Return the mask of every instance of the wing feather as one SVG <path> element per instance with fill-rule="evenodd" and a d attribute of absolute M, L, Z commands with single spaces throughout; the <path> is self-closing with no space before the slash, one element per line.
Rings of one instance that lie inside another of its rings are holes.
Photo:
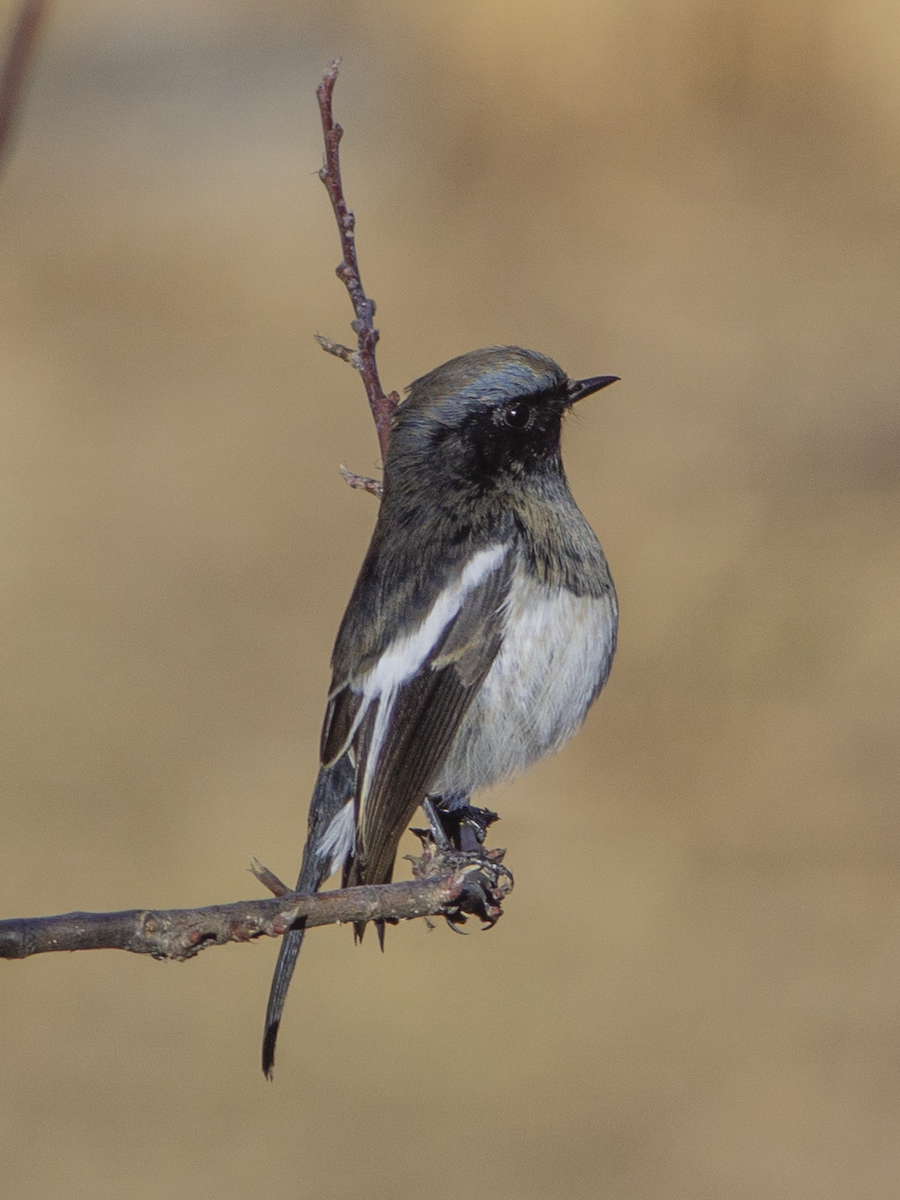
<path fill-rule="evenodd" d="M 465 714 L 492 665 L 502 641 L 505 602 L 510 586 L 513 556 L 507 552 L 477 584 L 466 592 L 460 605 L 414 673 L 393 691 L 368 707 L 358 722 L 352 739 L 359 765 L 357 780 L 358 823 L 356 852 L 345 868 L 346 885 L 389 882 L 400 837 L 445 760 Z"/>
<path fill-rule="evenodd" d="M 340 687 L 330 695 L 323 724 L 320 747 L 320 759 L 323 767 L 330 767 L 345 753 L 356 730 L 357 722 L 364 700 L 363 695 L 349 686 Z"/>

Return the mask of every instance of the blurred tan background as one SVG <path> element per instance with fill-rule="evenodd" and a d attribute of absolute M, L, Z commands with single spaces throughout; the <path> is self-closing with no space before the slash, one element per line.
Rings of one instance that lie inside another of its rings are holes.
<path fill-rule="evenodd" d="M 898 810 L 900 13 L 882 0 L 492 0 L 82 2 L 54 7 L 0 194 L 0 899 L 3 915 L 212 903 L 261 893 L 245 869 L 250 853 L 287 878 L 299 865 L 332 640 L 373 523 L 376 502 L 343 486 L 336 465 L 376 471 L 376 443 L 357 378 L 314 346 L 313 332 L 350 338 L 335 229 L 316 171 L 322 158 L 313 88 L 331 57 L 345 56 L 336 99 L 365 283 L 378 302 L 383 382 L 397 389 L 446 358 L 487 343 L 518 342 L 554 356 L 575 376 L 614 371 L 624 379 L 571 419 L 564 448 L 574 490 L 609 553 L 623 608 L 620 651 L 609 687 L 577 742 L 522 781 L 491 794 L 518 887 L 497 930 L 464 938 L 412 923 L 356 950 L 347 929 L 312 934 L 289 1002 L 275 1083 L 264 1084 L 257 1060 L 275 943 L 217 949 L 179 967 L 110 952 L 0 964 L 0 1189 L 9 1200 L 303 1197 L 684 1200 L 888 1200 L 900 1187 L 900 816 Z"/>

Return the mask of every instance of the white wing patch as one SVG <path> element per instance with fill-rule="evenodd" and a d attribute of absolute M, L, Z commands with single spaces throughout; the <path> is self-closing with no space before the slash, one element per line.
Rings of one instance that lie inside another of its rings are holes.
<path fill-rule="evenodd" d="M 333 874 L 341 869 L 348 856 L 355 850 L 356 833 L 355 826 L 355 801 L 351 798 L 332 819 L 319 845 L 317 853 L 324 860 L 330 858 L 329 874 Z"/>
<path fill-rule="evenodd" d="M 388 697 L 416 674 L 451 620 L 457 615 L 466 596 L 500 565 L 508 550 L 507 545 L 495 544 L 473 556 L 458 580 L 444 589 L 421 625 L 412 633 L 390 644 L 364 682 L 363 695 L 369 703 L 377 696 Z M 391 706 L 386 703 L 381 706 L 383 711 Z"/>
<path fill-rule="evenodd" d="M 363 806 L 374 776 L 389 727 L 395 702 L 400 689 L 419 672 L 449 624 L 458 614 L 467 596 L 501 565 L 509 550 L 509 545 L 496 543 L 475 554 L 457 579 L 444 588 L 421 624 L 412 632 L 390 643 L 368 675 L 350 685 L 363 696 L 347 740 L 352 741 L 372 704 L 378 702 L 364 776 L 358 789 L 359 809 Z M 321 849 L 322 856 L 333 855 L 332 871 L 337 869 L 353 849 L 356 822 L 349 823 L 356 814 L 351 801 L 335 816 L 326 832 Z"/>

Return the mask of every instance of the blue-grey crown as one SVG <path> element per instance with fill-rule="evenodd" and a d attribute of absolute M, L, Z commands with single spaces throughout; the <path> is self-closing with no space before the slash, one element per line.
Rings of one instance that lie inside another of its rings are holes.
<path fill-rule="evenodd" d="M 463 401 L 464 405 L 475 403 L 494 404 L 505 399 L 551 392 L 564 386 L 568 377 L 560 366 L 548 357 L 527 349 L 511 346 L 496 346 L 470 352 L 448 361 L 412 383 L 409 388 L 409 397 L 400 410 L 437 403 L 453 397 Z"/>

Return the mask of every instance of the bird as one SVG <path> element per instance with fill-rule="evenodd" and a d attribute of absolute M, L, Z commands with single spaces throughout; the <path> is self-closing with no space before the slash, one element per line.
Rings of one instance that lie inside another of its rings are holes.
<path fill-rule="evenodd" d="M 571 494 L 561 460 L 561 425 L 572 405 L 619 379 L 607 374 L 573 381 L 553 359 L 519 346 L 494 346 L 459 355 L 413 382 L 392 416 L 381 500 L 373 535 L 337 635 L 320 747 L 320 768 L 310 804 L 307 837 L 296 891 L 314 893 L 338 870 L 346 887 L 390 882 L 401 835 L 420 805 L 449 816 L 466 808 L 473 793 L 517 774 L 570 740 L 607 680 L 616 646 L 618 615 L 616 592 L 601 545 Z M 267 1007 L 262 1058 L 264 1075 L 272 1077 L 278 1026 L 305 930 L 296 927 L 284 935 Z"/>

